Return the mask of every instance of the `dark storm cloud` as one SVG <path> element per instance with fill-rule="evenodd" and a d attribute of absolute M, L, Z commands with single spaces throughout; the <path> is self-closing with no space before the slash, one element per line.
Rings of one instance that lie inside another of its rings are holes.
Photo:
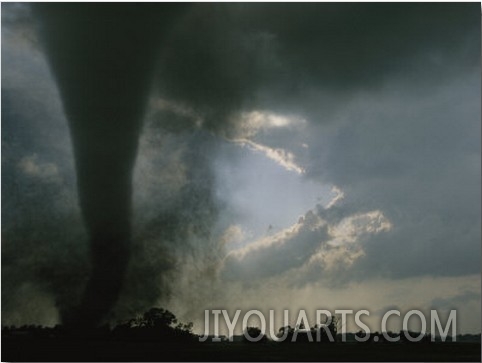
<path fill-rule="evenodd" d="M 271 109 L 311 115 L 315 111 L 322 112 L 325 117 L 339 107 L 343 99 L 363 90 L 370 90 L 384 84 L 390 77 L 416 73 L 425 80 L 440 79 L 440 72 L 447 72 L 446 65 L 454 61 L 454 68 L 476 67 L 478 54 L 476 45 L 479 17 L 475 6 L 447 4 L 306 4 L 200 4 L 192 9 L 178 25 L 161 60 L 160 84 L 164 94 L 198 109 L 206 115 L 206 124 L 213 128 L 227 128 L 226 117 L 238 109 L 263 106 Z"/>

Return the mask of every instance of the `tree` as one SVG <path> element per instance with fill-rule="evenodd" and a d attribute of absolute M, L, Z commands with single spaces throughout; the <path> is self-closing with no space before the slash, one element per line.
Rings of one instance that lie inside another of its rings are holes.
<path fill-rule="evenodd" d="M 192 332 L 193 324 L 192 322 L 186 324 L 179 322 L 174 314 L 168 310 L 160 308 L 152 308 L 141 315 L 122 323 L 118 324 L 114 329 L 114 335 L 118 337 L 127 337 L 131 339 L 149 339 L 153 338 L 166 340 L 183 341 L 193 340 L 194 336 Z"/>
<path fill-rule="evenodd" d="M 267 341 L 267 338 L 258 327 L 247 327 L 244 336 L 244 341 L 247 342 L 258 343 Z M 251 341 L 247 339 L 246 335 L 248 335 L 253 339 L 260 339 L 255 341 Z M 262 336 L 261 337 L 261 338 L 258 337 Z"/>
<path fill-rule="evenodd" d="M 143 314 L 142 325 L 149 328 L 164 328 L 171 327 L 178 322 L 177 319 L 173 313 L 167 310 L 160 308 L 151 308 L 150 310 Z"/>

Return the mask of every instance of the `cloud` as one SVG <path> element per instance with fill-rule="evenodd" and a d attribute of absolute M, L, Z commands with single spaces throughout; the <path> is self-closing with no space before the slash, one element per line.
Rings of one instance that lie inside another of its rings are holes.
<path fill-rule="evenodd" d="M 262 145 L 247 139 L 232 139 L 231 141 L 233 142 L 249 148 L 254 151 L 262 153 L 267 157 L 275 162 L 284 168 L 289 171 L 293 171 L 301 175 L 304 171 L 303 168 L 296 164 L 294 155 L 290 152 L 279 148 L 271 148 L 265 145 Z"/>
<path fill-rule="evenodd" d="M 480 194 L 480 165 L 476 165 L 475 159 L 479 159 L 480 149 L 476 135 L 481 128 L 476 121 L 480 115 L 476 99 L 480 93 L 472 70 L 461 73 L 459 80 L 452 79 L 443 85 L 427 85 L 427 90 L 412 94 L 408 91 L 396 90 L 397 82 L 389 83 L 386 90 L 372 94 L 360 96 L 344 107 L 336 133 L 333 137 L 323 139 L 313 151 L 313 161 L 323 150 L 327 151 L 326 160 L 306 168 L 325 181 L 337 185 L 346 195 L 339 207 L 345 216 L 361 211 L 380 210 L 393 226 L 387 234 L 375 235 L 364 243 L 367 259 L 361 259 L 358 273 L 374 273 L 372 266 L 378 265 L 377 273 L 385 273 L 397 277 L 421 274 L 448 274 L 474 273 L 480 269 L 480 262 L 471 256 L 477 255 L 481 247 L 474 241 L 479 240 L 480 206 L 475 202 Z M 318 133 L 323 134 L 323 127 Z"/>
<path fill-rule="evenodd" d="M 248 145 L 265 153 L 288 169 L 306 171 L 306 176 L 337 187 L 344 195 L 343 203 L 328 217 L 341 219 L 377 210 L 390 222 L 391 228 L 384 233 L 367 236 L 361 241 L 366 255 L 353 264 L 353 274 L 361 278 L 381 274 L 397 277 L 425 274 L 470 274 L 479 270 L 478 251 L 480 208 L 469 199 L 479 195 L 479 139 L 473 135 L 479 135 L 479 54 L 473 50 L 479 48 L 478 11 L 473 7 L 419 5 L 308 5 L 302 8 L 288 3 L 272 9 L 268 3 L 252 6 L 216 7 L 216 11 L 227 15 L 221 20 L 208 14 L 208 7 L 193 8 L 172 39 L 189 51 L 181 51 L 185 63 L 171 63 L 170 58 L 164 59 L 166 70 L 178 69 L 183 71 L 167 73 L 162 90 L 210 116 L 208 108 L 221 102 L 222 117 L 206 116 L 214 129 L 229 134 L 236 130 L 235 123 L 225 120 L 238 120 L 261 109 L 279 115 L 295 114 L 307 122 L 303 130 L 287 131 L 284 127 L 272 128 L 265 134 L 258 132 L 258 127 L 247 128 L 246 135 L 257 135 Z M 212 22 L 213 33 L 199 33 L 189 38 L 192 27 L 204 27 L 206 22 Z M 197 63 L 195 70 L 185 66 L 197 51 L 209 55 Z M 263 41 L 248 48 L 243 40 L 256 36 Z M 310 145 L 304 155 L 293 146 L 295 142 Z M 214 31 L 226 28 L 226 18 L 230 21 L 229 31 Z M 265 66 L 265 59 L 273 60 L 271 68 Z M 429 20 L 421 16 L 422 12 L 432 14 Z M 249 27 L 243 27 L 243 19 L 249 19 Z M 205 90 L 201 84 L 217 85 Z M 428 258 L 431 250 L 438 257 Z M 237 50 L 231 44 L 241 44 Z M 377 262 L 382 267 L 373 269 Z"/>
<path fill-rule="evenodd" d="M 366 213 L 353 215 L 345 218 L 335 225 L 330 228 L 330 235 L 334 238 L 329 243 L 334 246 L 339 245 L 348 244 L 356 242 L 360 235 L 365 234 L 377 234 L 381 232 L 390 230 L 393 226 L 380 211 L 376 210 L 377 211 L 371 211 Z"/>
<path fill-rule="evenodd" d="M 244 138 L 251 138 L 257 135 L 261 131 L 268 132 L 275 128 L 286 128 L 291 129 L 295 127 L 301 127 L 306 124 L 306 120 L 295 116 L 289 116 L 256 110 L 248 112 L 241 112 L 239 115 L 239 120 L 234 121 L 237 129 L 237 136 Z"/>
<path fill-rule="evenodd" d="M 431 303 L 433 307 L 437 309 L 441 309 L 448 310 L 456 308 L 470 303 L 475 302 L 480 304 L 481 297 L 480 290 L 479 292 L 467 290 L 460 293 L 454 295 L 450 297 L 440 297 L 433 299 Z"/>
<path fill-rule="evenodd" d="M 324 214 L 319 214 L 313 211 L 309 211 L 295 224 L 273 235 L 269 235 L 231 252 L 225 257 L 222 273 L 227 279 L 239 279 L 248 283 L 253 280 L 260 280 L 277 276 L 299 286 L 310 283 L 315 276 L 329 284 L 345 283 L 350 276 L 354 263 L 365 255 L 362 242 L 373 235 L 382 234 L 392 228 L 390 223 L 380 211 L 373 211 L 344 218 L 340 221 L 333 223 L 323 219 L 322 215 L 330 214 L 330 208 L 323 208 Z"/>

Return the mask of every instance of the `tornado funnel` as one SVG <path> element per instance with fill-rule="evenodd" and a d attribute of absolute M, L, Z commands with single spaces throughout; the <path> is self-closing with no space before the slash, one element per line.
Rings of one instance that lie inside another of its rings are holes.
<path fill-rule="evenodd" d="M 144 108 L 148 97 L 153 67 L 163 34 L 181 8 L 179 4 L 89 3 L 50 3 L 35 5 L 35 11 L 39 18 L 48 59 L 59 88 L 65 113 L 69 123 L 75 158 L 79 200 L 85 224 L 89 234 L 92 272 L 81 301 L 75 310 L 61 311 L 63 324 L 93 326 L 99 324 L 116 302 L 123 283 L 130 255 L 131 229 L 132 170 L 135 161 Z"/>

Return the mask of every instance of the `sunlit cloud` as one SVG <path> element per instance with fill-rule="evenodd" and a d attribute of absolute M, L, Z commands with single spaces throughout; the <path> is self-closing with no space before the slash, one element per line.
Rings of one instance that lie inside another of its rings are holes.
<path fill-rule="evenodd" d="M 376 210 L 370 212 L 353 215 L 345 218 L 339 223 L 329 228 L 329 232 L 333 239 L 328 243 L 333 246 L 337 246 L 356 242 L 363 234 L 376 234 L 381 232 L 388 231 L 393 227 L 389 220 L 385 217 L 381 211 Z"/>
<path fill-rule="evenodd" d="M 331 208 L 344 198 L 344 194 L 342 190 L 335 186 L 333 186 L 331 191 L 335 194 L 335 195 L 327 205 L 326 208 L 327 209 Z"/>
<path fill-rule="evenodd" d="M 305 171 L 304 169 L 296 163 L 294 154 L 281 148 L 272 148 L 268 146 L 260 144 L 248 139 L 233 139 L 229 141 L 231 141 L 249 149 L 263 154 L 270 159 L 287 170 L 295 172 L 302 175 Z"/>
<path fill-rule="evenodd" d="M 270 112 L 255 110 L 256 111 L 245 112 L 241 112 L 237 117 L 236 123 L 237 127 L 237 131 L 240 136 L 244 138 L 249 138 L 255 136 L 258 132 L 270 130 L 270 129 L 300 127 L 306 125 L 307 121 L 301 117 L 295 116 L 282 115 Z"/>
<path fill-rule="evenodd" d="M 251 243 L 244 247 L 236 250 L 229 254 L 230 257 L 234 257 L 238 259 L 242 259 L 248 254 L 260 249 L 269 248 L 281 244 L 285 243 L 287 240 L 295 238 L 301 229 L 302 223 L 299 222 L 289 227 L 284 229 L 273 235 L 264 237 Z"/>
<path fill-rule="evenodd" d="M 325 245 L 317 254 L 313 255 L 309 262 L 311 264 L 315 264 L 320 265 L 323 271 L 332 272 L 346 270 L 352 266 L 354 262 L 365 255 L 365 252 L 361 246 L 341 246 L 331 247 L 331 243 L 330 245 Z"/>

